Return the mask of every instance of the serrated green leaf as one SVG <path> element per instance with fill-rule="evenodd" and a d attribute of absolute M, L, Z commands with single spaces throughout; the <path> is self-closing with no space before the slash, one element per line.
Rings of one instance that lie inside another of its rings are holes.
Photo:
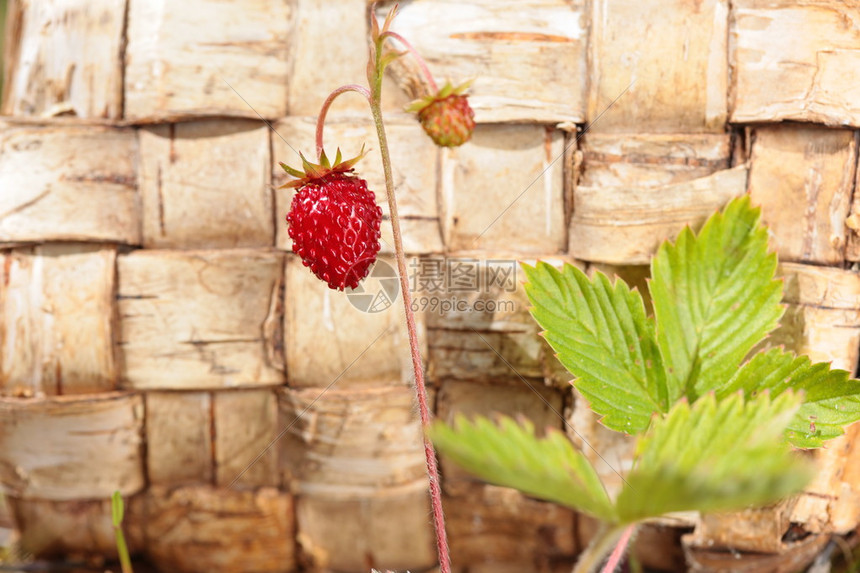
<path fill-rule="evenodd" d="M 601 422 L 611 429 L 628 433 L 636 433 L 646 430 L 654 412 L 666 412 L 676 397 L 667 392 L 666 375 L 657 345 L 653 321 L 646 314 L 641 295 L 618 279 L 613 286 L 604 274 L 597 272 L 592 280 L 573 265 L 564 264 L 563 272 L 541 261 L 534 267 L 522 265 L 529 282 L 524 286 L 533 306 L 532 315 L 545 331 L 544 335 L 562 363 L 576 378 L 574 385 L 589 402 L 592 409 L 602 417 Z"/>
<path fill-rule="evenodd" d="M 760 223 L 760 209 L 751 207 L 748 195 L 731 201 L 722 212 L 710 217 L 697 237 L 688 228 L 682 231 L 675 243 L 664 243 L 652 261 L 652 278 L 650 285 L 657 324 L 658 342 L 668 373 L 670 390 L 682 392 L 693 400 L 727 381 L 751 349 L 776 327 L 783 312 L 780 302 L 782 295 L 782 282 L 774 279 L 776 268 L 776 255 L 767 253 L 767 231 Z"/>
<path fill-rule="evenodd" d="M 789 389 L 804 391 L 804 401 L 796 415 L 786 430 L 786 437 L 793 446 L 801 448 L 814 448 L 822 446 L 824 441 L 843 435 L 843 427 L 860 419 L 860 381 L 850 379 L 850 374 L 844 370 L 832 369 L 828 363 L 814 363 L 806 356 L 798 356 L 777 348 L 758 354 L 740 368 L 724 387 L 717 390 L 718 398 L 740 391 L 751 397 L 766 389 L 775 397 Z"/>
<path fill-rule="evenodd" d="M 617 511 L 622 524 L 677 511 L 730 511 L 753 505 L 764 505 L 801 490 L 812 476 L 811 468 L 793 453 L 781 437 L 783 432 L 800 407 L 801 395 L 786 391 L 773 399 L 767 391 L 747 401 L 739 392 L 718 401 L 712 392 L 690 406 L 686 400 L 677 403 L 665 418 L 658 419 L 637 445 L 637 455 L 633 469 L 626 479 L 630 486 L 622 490 L 616 502 Z"/>
<path fill-rule="evenodd" d="M 486 418 L 478 417 L 471 421 L 459 414 L 451 427 L 437 420 L 429 429 L 429 435 L 440 452 L 473 474 L 491 483 L 515 488 L 530 495 L 561 504 L 589 514 L 604 521 L 615 521 L 614 510 L 598 476 L 583 454 L 576 450 L 564 434 L 556 430 L 549 430 L 545 438 L 536 438 L 532 424 L 526 420 L 519 424 L 510 418 L 501 417 L 497 425 Z"/>

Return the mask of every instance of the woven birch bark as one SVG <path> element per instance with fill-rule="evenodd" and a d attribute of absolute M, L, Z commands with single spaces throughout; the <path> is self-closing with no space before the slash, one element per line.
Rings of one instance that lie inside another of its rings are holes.
<path fill-rule="evenodd" d="M 225 116 L 278 118 L 286 114 L 289 80 L 290 40 L 295 28 L 295 9 L 293 1 L 257 0 L 236 3 L 213 0 L 194 0 L 177 5 L 166 0 L 129 3 L 125 54 L 124 119 L 145 123 L 206 116 Z"/>
<path fill-rule="evenodd" d="M 127 387 L 141 389 L 206 389 L 274 385 L 283 383 L 283 373 L 268 361 L 267 323 L 279 323 L 282 317 L 270 315 L 272 297 L 278 296 L 283 275 L 283 255 L 265 251 L 239 249 L 198 251 L 142 250 L 118 258 L 118 307 L 121 329 L 118 345 L 123 363 L 122 382 Z"/>
<path fill-rule="evenodd" d="M 849 215 L 845 222 L 847 228 L 848 238 L 848 242 L 845 254 L 846 261 L 857 262 L 860 258 L 860 197 L 855 192 L 852 197 L 852 201 Z M 856 169 L 855 177 L 854 190 L 860 188 L 860 168 Z"/>
<path fill-rule="evenodd" d="M 535 426 L 538 433 L 542 435 L 547 428 L 562 429 L 564 421 L 562 417 L 565 405 L 565 396 L 555 389 L 545 387 L 540 379 L 529 379 L 523 378 L 514 383 L 507 385 L 487 385 L 451 380 L 441 380 L 437 409 L 439 418 L 450 424 L 459 413 L 471 417 L 478 415 L 491 418 L 500 415 L 511 417 L 521 416 L 530 420 Z M 441 465 L 446 479 L 443 485 L 446 493 L 453 496 L 464 495 L 477 480 L 442 456 Z"/>
<path fill-rule="evenodd" d="M 150 484 L 164 486 L 192 485 L 196 483 L 209 483 L 235 489 L 279 485 L 276 450 L 273 446 L 278 434 L 276 400 L 274 392 L 268 389 L 244 389 L 230 391 L 208 392 L 147 392 L 146 397 L 147 419 L 147 470 Z"/>
<path fill-rule="evenodd" d="M 144 501 L 146 516 L 144 531 L 147 557 L 161 569 L 185 573 L 191 573 L 203 570 L 215 573 L 228 573 L 238 571 L 253 571 L 263 573 L 286 573 L 295 570 L 296 564 L 293 538 L 296 533 L 292 516 L 294 504 L 292 496 L 272 488 L 261 488 L 255 491 L 238 491 L 199 485 L 171 489 L 157 486 L 149 488 Z"/>
<path fill-rule="evenodd" d="M 413 290 L 413 304 L 427 316 L 429 348 L 428 373 L 432 380 L 468 380 L 475 382 L 522 385 L 522 378 L 536 380 L 539 385 L 555 380 L 563 381 L 561 386 L 566 388 L 569 377 L 564 375 L 548 344 L 538 336 L 539 328 L 529 314 L 529 301 L 521 284 L 524 280 L 520 263 L 535 265 L 537 259 L 559 267 L 566 263 L 577 265 L 577 261 L 553 254 L 534 258 L 524 258 L 514 253 L 501 251 L 470 252 L 423 257 L 416 261 L 415 275 L 410 277 Z"/>
<path fill-rule="evenodd" d="M 501 3 L 490 0 L 473 0 L 462 2 L 449 0 L 433 1 L 424 0 L 403 4 L 397 20 L 397 31 L 411 42 L 427 61 L 440 86 L 447 79 L 456 84 L 474 78 L 471 102 L 476 114 L 476 121 L 483 123 L 510 122 L 546 123 L 583 122 L 585 118 L 586 40 L 587 4 L 581 0 L 532 0 L 525 4 Z M 392 69 L 404 77 L 400 81 L 415 87 L 424 85 L 417 70 L 406 62 Z M 388 7 L 382 7 L 377 15 L 383 19 Z"/>
<path fill-rule="evenodd" d="M 781 327 L 774 335 L 774 344 L 781 343 L 798 353 L 808 354 L 813 361 L 831 362 L 833 367 L 855 372 L 858 364 L 858 349 L 860 345 L 860 276 L 852 271 L 818 266 L 782 263 L 781 272 L 785 275 L 787 311 Z M 857 481 L 859 456 L 855 449 L 860 426 L 854 425 L 844 435 L 828 443 L 826 448 L 814 451 L 818 474 L 798 500 L 792 511 L 791 518 L 793 522 L 803 524 L 808 531 L 847 533 L 860 522 L 860 488 Z"/>
<path fill-rule="evenodd" d="M 753 133 L 749 190 L 753 201 L 763 207 L 763 221 L 769 228 L 772 248 L 777 251 L 781 260 L 836 265 L 844 260 L 848 237 L 846 225 L 853 193 L 857 156 L 856 136 L 853 131 L 805 125 L 782 125 L 756 128 Z"/>
<path fill-rule="evenodd" d="M 0 283 L 0 394 L 8 396 L 38 397 L 111 391 L 117 387 L 118 368 L 113 347 L 116 330 L 114 308 L 116 248 L 111 246 L 51 243 L 40 246 L 16 249 L 3 253 L 3 279 Z"/>
<path fill-rule="evenodd" d="M 70 554 L 85 556 L 94 560 L 117 558 L 116 538 L 111 519 L 111 501 L 107 498 L 92 500 L 75 499 L 67 501 L 56 501 L 37 499 L 22 499 L 7 496 L 6 500 L 20 535 L 20 547 L 23 553 L 61 558 Z M 144 548 L 142 525 L 143 519 L 143 493 L 132 496 L 124 496 L 125 516 L 123 522 L 123 530 L 129 552 L 134 555 Z"/>
<path fill-rule="evenodd" d="M 473 484 L 463 488 L 458 496 L 445 496 L 447 527 L 451 541 L 451 553 L 456 571 L 468 571 L 472 573 L 516 573 L 524 571 L 568 572 L 572 569 L 581 546 L 576 539 L 576 514 L 569 509 L 530 498 L 513 489 L 479 484 Z"/>
<path fill-rule="evenodd" d="M 140 163 L 138 171 L 138 182 L 142 206 L 143 243 L 145 247 L 169 249 L 259 247 L 270 247 L 274 241 L 272 195 L 269 176 L 270 156 L 270 129 L 259 121 L 222 119 L 153 126 L 140 130 Z"/>
<path fill-rule="evenodd" d="M 291 116 L 316 116 L 323 102 L 331 92 L 342 85 L 364 82 L 366 77 L 368 28 L 366 15 L 368 6 L 367 0 L 339 0 L 335 2 L 321 2 L 317 0 L 294 0 L 295 27 L 288 41 L 294 55 L 290 58 L 291 72 L 289 80 L 288 111 Z M 367 101 L 355 94 L 340 97 L 331 110 L 332 114 L 350 113 L 364 117 L 368 107 Z M 402 111 L 402 106 L 391 106 L 392 110 Z M 305 148 L 306 155 L 312 148 Z M 286 158 L 278 159 L 290 163 Z"/>
<path fill-rule="evenodd" d="M 578 258 L 595 262 L 619 265 L 647 265 L 662 240 L 673 239 L 685 224 L 699 225 L 732 197 L 742 194 L 746 187 L 746 170 L 742 165 L 730 169 L 731 145 L 730 138 L 722 134 L 643 133 L 628 135 L 589 132 L 583 139 L 578 170 L 568 176 L 573 178 L 573 213 L 570 223 L 568 251 Z"/>
<path fill-rule="evenodd" d="M 421 429 L 414 411 L 414 393 L 410 388 L 382 386 L 367 388 L 342 389 L 334 387 L 323 392 L 315 388 L 297 390 L 283 389 L 279 392 L 280 427 L 288 429 L 277 444 L 283 481 L 290 491 L 298 494 L 371 495 L 380 487 L 399 487 L 422 482 L 426 473 Z"/>
<path fill-rule="evenodd" d="M 61 501 L 108 499 L 117 490 L 126 495 L 137 493 L 145 486 L 141 443 L 143 418 L 142 398 L 137 394 L 104 393 L 84 397 L 70 396 L 36 399 L 0 398 L 0 481 L 5 494 L 15 498 Z"/>
<path fill-rule="evenodd" d="M 691 3 L 684 0 L 674 0 L 652 3 L 629 0 L 605 0 L 592 2 L 590 17 L 592 29 L 590 40 L 588 119 L 594 132 L 630 133 L 653 132 L 686 133 L 722 133 L 726 122 L 726 96 L 728 77 L 728 65 L 726 58 L 728 0 L 707 0 Z"/>
<path fill-rule="evenodd" d="M 307 570 L 312 572 L 343 571 L 365 571 L 369 566 L 380 570 L 429 569 L 436 565 L 437 560 L 432 528 L 428 515 L 430 510 L 425 481 L 421 480 L 405 486 L 378 489 L 372 493 L 340 495 L 332 492 L 323 492 L 298 495 L 296 513 L 300 556 Z"/>
<path fill-rule="evenodd" d="M 286 268 L 286 292 L 284 322 L 286 366 L 290 388 L 325 388 L 336 382 L 339 388 L 388 385 L 395 386 L 408 385 L 414 376 L 410 355 L 399 282 L 394 276 L 395 261 L 387 257 L 380 258 L 376 266 L 389 275 L 383 278 L 365 293 L 346 293 L 329 289 L 327 285 L 312 275 L 297 256 L 288 254 Z M 421 355 L 426 357 L 426 326 L 420 312 L 416 317 Z"/>
<path fill-rule="evenodd" d="M 682 538 L 687 566 L 696 571 L 723 571 L 728 570 L 746 573 L 761 571 L 771 571 L 775 573 L 792 573 L 807 567 L 830 541 L 830 535 L 813 535 L 803 536 L 803 531 L 799 531 L 800 539 L 782 542 L 782 534 L 776 534 L 784 520 L 775 517 L 773 510 L 751 511 L 739 514 L 735 513 L 705 517 L 696 532 Z M 752 550 L 747 548 L 767 546 L 770 551 Z M 736 548 L 746 549 L 745 553 Z"/>
<path fill-rule="evenodd" d="M 687 521 L 674 520 L 668 523 L 648 522 L 641 524 L 638 528 L 629 550 L 644 567 L 651 568 L 661 571 L 684 571 L 688 569 L 683 548 L 681 542 L 682 537 L 689 529 Z M 593 540 L 601 525 L 598 521 L 588 516 L 580 514 L 577 517 L 577 540 L 580 546 L 584 548 Z"/>
<path fill-rule="evenodd" d="M 122 0 L 67 1 L 55 0 L 13 0 L 8 4 L 7 25 L 7 66 L 0 115 L 52 117 L 65 116 L 97 119 L 120 120 L 123 113 L 123 49 L 126 1 Z"/>
<path fill-rule="evenodd" d="M 571 221 L 569 251 L 579 259 L 621 265 L 646 265 L 664 240 L 673 240 L 686 224 L 697 227 L 732 198 L 743 194 L 746 188 L 748 171 L 746 165 L 719 171 L 707 176 L 685 182 L 652 187 L 620 186 L 609 191 L 605 188 L 580 186 L 574 189 L 574 214 Z"/>
<path fill-rule="evenodd" d="M 364 80 L 370 2 L 291 0 L 154 2 L 11 0 L 9 13 L 0 146 L 0 475 L 24 548 L 38 555 L 113 555 L 107 500 L 115 488 L 127 496 L 128 542 L 166 571 L 309 571 L 426 570 L 435 566 L 419 431 L 409 397 L 412 372 L 399 297 L 369 313 L 358 293 L 332 293 L 293 257 L 284 219 L 292 196 L 278 161 L 296 165 L 296 149 L 314 157 L 314 116 L 331 88 Z M 396 61 L 383 87 L 394 173 L 418 313 L 419 340 L 440 418 L 458 412 L 524 414 L 540 427 L 564 427 L 614 489 L 621 482 L 589 445 L 621 472 L 631 464 L 630 439 L 602 428 L 569 386 L 570 377 L 538 335 L 518 278 L 514 290 L 470 290 L 468 274 L 433 276 L 432 259 L 510 262 L 538 257 L 622 276 L 641 287 L 653 249 L 686 225 L 697 226 L 730 198 L 748 191 L 762 208 L 786 278 L 786 318 L 769 341 L 853 371 L 860 355 L 860 286 L 852 263 L 860 261 L 858 139 L 858 6 L 855 1 L 673 0 L 659 4 L 617 0 L 540 0 L 528 2 L 417 0 L 403 4 L 394 27 L 424 53 L 439 82 L 475 79 L 470 94 L 480 125 L 471 142 L 456 150 L 436 150 L 401 107 L 428 87 L 409 56 Z M 852 531 L 860 523 L 858 427 L 813 455 L 820 472 L 804 493 L 778 506 L 723 516 L 668 516 L 644 527 L 634 550 L 643 564 L 670 570 L 796 571 L 805 567 L 834 535 Z M 594 529 L 588 519 L 509 490 L 478 483 L 444 461 L 446 507 L 455 571 L 567 571 Z M 350 93 L 333 104 L 325 133 L 328 156 L 372 148 L 358 167 L 387 212 L 376 137 L 362 98 Z M 385 215 L 382 262 L 393 267 L 391 224 Z M 430 278 L 447 284 L 445 292 L 427 292 Z"/>
<path fill-rule="evenodd" d="M 831 0 L 806 0 L 799 2 L 772 2 L 765 0 L 742 0 L 733 3 L 730 32 L 730 55 L 733 72 L 731 120 L 738 123 L 766 122 L 792 120 L 837 125 L 860 126 L 860 89 L 853 73 L 847 71 L 860 68 L 860 5 L 853 1 Z"/>
<path fill-rule="evenodd" d="M 173 486 L 198 483 L 213 483 L 214 473 L 212 422 L 212 397 L 210 392 L 166 392 L 150 391 L 145 394 L 147 419 L 146 433 L 147 449 L 147 474 L 151 485 L 158 486 Z"/>
<path fill-rule="evenodd" d="M 451 251 L 500 250 L 534 255 L 563 252 L 566 236 L 563 194 L 563 137 L 561 131 L 534 125 L 478 125 L 469 144 L 459 148 L 442 150 L 440 173 L 442 233 L 445 246 Z"/>
<path fill-rule="evenodd" d="M 99 241 L 138 245 L 141 241 L 137 191 L 135 187 L 137 150 L 136 136 L 134 130 L 88 126 L 54 125 L 35 126 L 8 124 L 0 130 L 0 244 L 53 241 Z"/>

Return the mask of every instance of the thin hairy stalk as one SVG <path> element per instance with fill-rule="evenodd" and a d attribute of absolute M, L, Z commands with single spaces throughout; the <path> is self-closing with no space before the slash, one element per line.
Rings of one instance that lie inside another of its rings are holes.
<path fill-rule="evenodd" d="M 316 129 L 316 151 L 318 159 L 323 151 L 323 130 L 326 116 L 329 108 L 335 99 L 342 94 L 350 91 L 359 93 L 370 101 L 371 95 L 368 89 L 363 86 L 355 84 L 340 86 L 330 94 L 324 102 L 319 114 Z"/>
<path fill-rule="evenodd" d="M 572 573 L 593 573 L 601 563 L 603 557 L 613 548 L 621 544 L 621 540 L 630 526 L 626 528 L 615 526 L 602 525 L 586 549 L 581 553 Z M 608 570 L 604 569 L 604 573 Z"/>
<path fill-rule="evenodd" d="M 380 39 L 391 38 L 402 44 L 416 60 L 422 71 L 426 79 L 431 90 L 434 94 L 438 92 L 438 87 L 433 77 L 425 60 L 415 48 L 404 38 L 398 33 L 390 31 L 387 31 L 380 35 Z"/>
<path fill-rule="evenodd" d="M 381 59 L 383 39 L 379 37 L 376 42 L 374 69 L 371 85 L 370 105 L 379 141 L 394 241 L 395 253 L 405 311 L 407 328 L 414 373 L 416 391 L 421 423 L 424 428 L 428 427 L 432 418 L 430 410 L 424 376 L 423 367 L 412 305 L 412 299 L 409 287 L 408 276 L 396 201 L 389 150 L 381 111 L 381 96 L 384 65 Z M 423 438 L 433 517 L 440 564 L 440 573 L 450 573 L 451 567 L 441 496 L 441 487 L 435 450 L 426 433 Z"/>
<path fill-rule="evenodd" d="M 636 528 L 636 524 L 630 524 L 623 531 L 607 561 L 602 573 L 613 573 L 618 567 L 631 540 Z"/>

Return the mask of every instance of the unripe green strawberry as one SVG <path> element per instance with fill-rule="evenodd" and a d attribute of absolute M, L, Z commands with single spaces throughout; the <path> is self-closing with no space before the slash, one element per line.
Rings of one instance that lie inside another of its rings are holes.
<path fill-rule="evenodd" d="M 298 179 L 287 184 L 283 187 L 298 187 L 286 219 L 289 224 L 288 232 L 293 242 L 293 252 L 299 255 L 306 266 L 332 289 L 356 288 L 361 280 L 366 277 L 378 254 L 382 211 L 376 203 L 375 195 L 368 189 L 366 181 L 353 174 L 353 166 L 362 155 L 342 163 L 339 149 L 334 166 L 330 165 L 324 153 L 320 157 L 320 165 L 310 163 L 302 156 L 304 172 L 289 167 L 281 163 L 283 169 Z"/>
<path fill-rule="evenodd" d="M 449 147 L 458 147 L 469 140 L 475 127 L 474 112 L 468 102 L 468 96 L 463 93 L 469 86 L 470 82 L 454 88 L 449 82 L 435 95 L 420 99 L 410 104 L 406 111 L 416 112 L 424 130 L 438 146 Z"/>

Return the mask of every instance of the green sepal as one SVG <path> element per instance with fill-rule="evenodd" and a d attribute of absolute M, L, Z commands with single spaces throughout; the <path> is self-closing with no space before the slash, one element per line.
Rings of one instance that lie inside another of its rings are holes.
<path fill-rule="evenodd" d="M 328 158 L 324 150 L 321 151 L 318 164 L 312 163 L 300 152 L 299 154 L 302 161 L 302 170 L 298 170 L 287 165 L 282 162 L 278 164 L 290 175 L 298 179 L 288 182 L 279 188 L 294 188 L 302 186 L 332 174 L 345 173 L 353 170 L 355 166 L 367 153 L 363 144 L 361 150 L 358 155 L 347 160 L 343 160 L 340 148 L 338 147 L 333 165 Z"/>
<path fill-rule="evenodd" d="M 399 4 L 395 4 L 391 9 L 387 15 L 382 28 L 381 33 L 385 34 L 384 33 L 389 31 L 391 24 L 397 13 L 399 8 Z"/>
<path fill-rule="evenodd" d="M 290 175 L 297 178 L 301 178 L 305 176 L 305 173 L 301 171 L 291 167 L 282 162 L 278 162 L 282 169 Z"/>
<path fill-rule="evenodd" d="M 322 150 L 321 151 L 319 160 L 320 162 L 320 166 L 324 169 L 331 169 L 331 164 L 326 154 L 324 149 Z"/>
<path fill-rule="evenodd" d="M 371 7 L 371 15 L 370 19 L 371 23 L 371 38 L 375 44 L 378 41 L 381 35 L 389 31 L 390 26 L 398 11 L 398 4 L 395 4 L 388 13 L 380 30 L 380 27 L 375 16 L 375 12 L 376 2 Z"/>
<path fill-rule="evenodd" d="M 467 91 L 470 86 L 474 83 L 474 78 L 460 84 L 456 87 L 448 81 L 437 93 L 422 97 L 411 102 L 403 110 L 410 113 L 417 113 L 435 102 L 443 100 L 452 95 L 461 95 Z"/>
<path fill-rule="evenodd" d="M 387 67 L 388 65 L 402 56 L 408 54 L 408 51 L 399 51 L 391 50 L 387 49 L 383 54 L 379 65 L 383 68 Z"/>

